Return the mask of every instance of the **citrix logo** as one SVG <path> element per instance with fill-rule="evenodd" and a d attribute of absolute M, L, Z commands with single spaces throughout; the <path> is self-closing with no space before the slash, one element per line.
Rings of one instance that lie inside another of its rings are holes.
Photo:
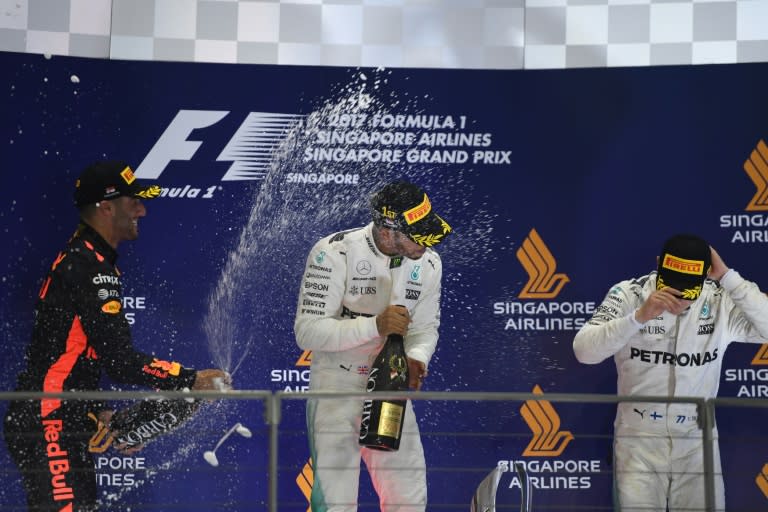
<path fill-rule="evenodd" d="M 533 433 L 533 437 L 524 451 L 522 456 L 555 457 L 561 455 L 574 436 L 570 431 L 560 431 L 561 421 L 559 416 L 550 402 L 546 400 L 528 400 L 523 405 L 520 410 L 522 416 Z M 537 395 L 544 395 L 539 385 L 535 385 L 532 392 Z"/>
<path fill-rule="evenodd" d="M 529 279 L 518 296 L 522 299 L 550 299 L 556 297 L 566 283 L 571 281 L 565 273 L 555 273 L 557 264 L 555 259 L 546 245 L 534 227 L 516 253 L 518 260 L 529 275 Z"/>
<path fill-rule="evenodd" d="M 744 163 L 743 168 L 755 185 L 757 190 L 754 196 L 746 208 L 746 211 L 768 211 L 768 147 L 764 141 L 760 140 L 755 149 L 751 152 L 750 156 Z"/>
<path fill-rule="evenodd" d="M 285 138 L 290 131 L 302 121 L 303 115 L 260 112 L 250 112 L 218 156 L 216 161 L 228 161 L 233 162 L 223 177 L 222 181 L 263 179 L 269 169 L 273 151 Z M 203 142 L 189 139 L 190 134 L 195 130 L 209 127 L 221 121 L 231 111 L 187 110 L 179 110 L 174 118 L 138 167 L 134 175 L 141 179 L 157 179 L 172 160 L 190 161 Z"/>

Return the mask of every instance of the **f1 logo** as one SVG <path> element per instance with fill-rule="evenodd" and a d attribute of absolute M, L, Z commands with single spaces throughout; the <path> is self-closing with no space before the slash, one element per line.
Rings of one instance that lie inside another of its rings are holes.
<path fill-rule="evenodd" d="M 303 119 L 303 115 L 257 112 L 251 112 L 246 118 L 215 160 L 233 162 L 221 181 L 264 179 L 269 168 L 274 148 L 278 147 L 292 129 Z M 180 110 L 146 156 L 135 172 L 137 178 L 155 180 L 173 160 L 191 160 L 203 142 L 189 139 L 191 133 L 195 130 L 209 127 L 217 123 L 230 113 L 230 111 Z"/>

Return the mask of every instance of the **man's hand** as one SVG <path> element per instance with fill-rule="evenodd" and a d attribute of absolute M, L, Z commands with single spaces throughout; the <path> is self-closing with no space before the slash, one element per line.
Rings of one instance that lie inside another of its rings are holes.
<path fill-rule="evenodd" d="M 415 359 L 408 358 L 409 374 L 409 388 L 417 391 L 421 388 L 424 378 L 426 378 L 428 374 L 425 363 Z"/>
<path fill-rule="evenodd" d="M 110 424 L 112 416 L 114 415 L 114 410 L 108 409 L 103 409 L 98 413 L 97 417 L 97 421 L 103 424 L 108 426 Z"/>
<path fill-rule="evenodd" d="M 390 305 L 383 312 L 376 316 L 376 323 L 379 336 L 386 337 L 392 334 L 406 335 L 410 319 L 408 310 L 403 306 Z"/>
<path fill-rule="evenodd" d="M 729 269 L 728 268 L 714 248 L 710 246 L 711 254 L 711 267 L 708 273 L 708 278 L 719 281 L 723 276 Z"/>
<path fill-rule="evenodd" d="M 230 374 L 224 371 L 217 369 L 205 369 L 196 372 L 196 378 L 194 384 L 191 389 L 194 391 L 211 390 L 217 390 L 222 391 L 231 389 L 232 380 Z"/>
<path fill-rule="evenodd" d="M 679 298 L 682 294 L 680 291 L 670 287 L 666 287 L 661 290 L 654 291 L 646 300 L 640 308 L 635 312 L 635 318 L 639 323 L 644 323 L 661 315 L 665 310 L 675 315 L 679 315 L 689 307 L 692 302 Z"/>
<path fill-rule="evenodd" d="M 108 431 L 106 433 L 112 440 L 116 440 L 119 435 L 119 431 L 113 430 L 110 427 L 111 420 L 115 410 L 106 409 L 100 411 L 97 416 L 97 426 L 99 429 L 104 428 Z M 132 447 L 129 447 L 124 443 L 119 444 L 114 442 L 113 448 L 123 455 L 131 455 L 140 451 L 144 448 L 144 444 L 139 444 Z"/>

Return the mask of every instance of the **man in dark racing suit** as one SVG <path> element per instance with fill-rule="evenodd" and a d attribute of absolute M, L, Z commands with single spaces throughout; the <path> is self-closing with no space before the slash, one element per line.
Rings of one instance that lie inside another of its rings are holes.
<path fill-rule="evenodd" d="M 84 169 L 76 185 L 75 198 L 81 221 L 65 250 L 58 254 L 39 292 L 31 341 L 26 352 L 26 367 L 18 376 L 17 391 L 63 392 L 67 391 L 98 390 L 102 369 L 115 381 L 168 390 L 188 388 L 195 390 L 216 389 L 217 379 L 228 380 L 227 373 L 216 369 L 198 371 L 136 351 L 133 347 L 128 323 L 122 311 L 120 273 L 115 265 L 118 243 L 138 238 L 138 220 L 147 213 L 141 200 L 156 197 L 161 192 L 158 186 L 143 186 L 136 180 L 130 167 L 123 162 L 102 161 Z M 4 436 L 10 452 L 21 472 L 29 510 L 77 511 L 98 509 L 97 489 L 94 465 L 89 448 L 89 438 L 97 430 L 96 417 L 107 425 L 113 412 L 97 401 L 42 399 L 11 402 L 4 423 Z"/>

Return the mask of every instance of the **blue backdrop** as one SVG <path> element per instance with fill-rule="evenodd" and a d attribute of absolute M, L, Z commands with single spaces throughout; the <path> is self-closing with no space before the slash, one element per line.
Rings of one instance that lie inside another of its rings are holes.
<path fill-rule="evenodd" d="M 439 247 L 445 266 L 441 335 L 426 390 L 616 393 L 613 361 L 596 366 L 579 365 L 571 350 L 572 337 L 614 282 L 651 271 L 662 240 L 677 231 L 700 233 L 745 277 L 766 286 L 767 205 L 752 197 L 766 188 L 766 166 L 748 175 L 744 162 L 760 160 L 758 147 L 768 136 L 768 64 L 540 71 L 495 71 L 364 69 L 110 61 L 0 53 L 2 194 L 0 226 L 7 243 L 0 257 L 2 389 L 12 390 L 31 328 L 33 302 L 46 269 L 76 226 L 70 191 L 81 168 L 99 158 L 120 158 L 131 162 L 139 177 L 155 179 L 168 189 L 165 196 L 149 203 L 138 241 L 121 245 L 119 265 L 125 276 L 125 305 L 137 347 L 197 367 L 226 366 L 240 389 L 302 390 L 308 384 L 307 357 L 295 344 L 291 328 L 306 252 L 321 235 L 367 223 L 367 196 L 385 180 L 406 177 L 421 184 L 456 233 Z M 476 483 L 500 461 L 525 461 L 534 477 L 536 507 L 611 507 L 610 444 L 614 406 L 554 404 L 417 403 L 429 469 L 430 509 L 443 510 L 469 502 Z M 100 485 L 113 507 L 156 502 L 156 508 L 264 510 L 267 497 L 263 410 L 254 402 L 209 405 L 185 427 L 128 458 L 114 452 L 99 459 Z M 750 410 L 719 414 L 729 511 L 765 508 L 761 471 L 768 459 L 760 429 L 766 416 Z M 280 500 L 285 510 L 305 510 L 307 486 L 311 481 L 301 402 L 288 402 L 281 428 Z M 768 358 L 759 345 L 732 346 L 725 359 L 721 396 L 765 397 Z M 209 467 L 200 456 L 237 420 L 254 429 L 254 439 L 234 438 L 219 451 L 220 468 Z M 19 505 L 23 500 L 17 474 L 2 445 L 0 504 Z M 511 504 L 520 499 L 515 479 L 504 476 L 498 502 Z M 554 422 L 549 445 L 531 427 L 540 419 Z M 374 510 L 370 485 L 362 484 L 363 510 Z"/>

